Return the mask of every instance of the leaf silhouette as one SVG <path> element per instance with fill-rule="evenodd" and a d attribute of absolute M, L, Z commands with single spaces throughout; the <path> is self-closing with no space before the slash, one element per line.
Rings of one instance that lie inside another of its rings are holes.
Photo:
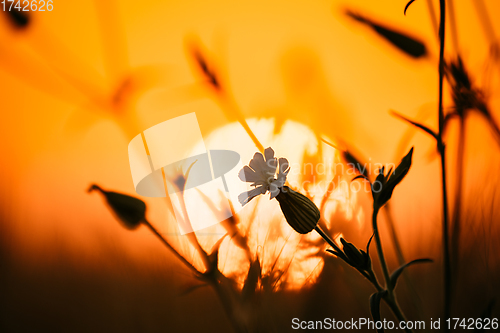
<path fill-rule="evenodd" d="M 354 13 L 348 10 L 345 14 L 357 21 L 366 25 L 370 27 L 380 36 L 386 40 L 401 51 L 410 56 L 414 58 L 419 58 L 423 57 L 427 55 L 427 50 L 425 45 L 420 41 L 403 33 L 383 25 L 375 22 L 372 20 L 358 14 Z"/>
<path fill-rule="evenodd" d="M 401 266 L 392 273 L 390 279 L 393 286 L 395 287 L 397 283 L 399 277 L 402 273 L 404 269 L 414 264 L 421 263 L 431 263 L 434 261 L 433 260 L 426 258 L 422 259 L 417 259 L 407 263 Z"/>
<path fill-rule="evenodd" d="M 438 138 L 438 134 L 426 126 L 419 123 L 415 122 L 396 112 L 392 110 L 389 112 L 394 116 L 403 120 L 411 124 L 416 127 L 421 129 L 430 135 L 435 139 L 437 140 Z"/>

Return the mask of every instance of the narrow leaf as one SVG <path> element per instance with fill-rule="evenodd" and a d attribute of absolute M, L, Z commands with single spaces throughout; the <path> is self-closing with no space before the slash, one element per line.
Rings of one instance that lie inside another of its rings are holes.
<path fill-rule="evenodd" d="M 359 175 L 355 177 L 350 181 L 354 181 L 358 179 L 363 179 L 369 182 L 369 180 L 366 176 L 362 175 Z"/>
<path fill-rule="evenodd" d="M 412 164 L 412 157 L 414 148 L 412 147 L 405 157 L 402 159 L 400 163 L 396 168 L 387 181 L 387 187 L 392 189 L 401 182 L 408 172 Z"/>
<path fill-rule="evenodd" d="M 394 116 L 403 120 L 421 129 L 430 135 L 435 139 L 438 140 L 438 134 L 426 126 L 419 123 L 415 122 L 396 112 L 392 110 L 389 112 Z"/>
<path fill-rule="evenodd" d="M 220 245 L 227 235 L 227 233 L 222 237 L 214 244 L 208 257 L 210 261 L 211 267 L 210 269 L 213 271 L 217 270 L 218 266 L 219 252 Z"/>
<path fill-rule="evenodd" d="M 376 33 L 401 51 L 414 58 L 419 58 L 427 55 L 427 51 L 425 45 L 418 40 L 394 29 L 375 22 L 372 20 L 350 11 L 347 11 L 346 15 L 372 28 Z"/>
<path fill-rule="evenodd" d="M 359 159 L 354 156 L 350 151 L 346 150 L 342 151 L 342 155 L 348 164 L 352 164 L 354 167 L 356 171 L 365 176 L 369 176 L 367 174 L 366 163 L 364 168 L 363 165 L 359 160 Z"/>
<path fill-rule="evenodd" d="M 385 290 L 383 291 L 377 292 L 371 295 L 369 300 L 370 306 L 370 311 L 372 315 L 372 317 L 375 322 L 380 321 L 381 321 L 380 310 L 380 302 L 384 295 L 385 295 L 386 291 Z M 384 331 L 382 327 L 381 329 L 377 329 L 377 333 L 383 333 Z"/>
<path fill-rule="evenodd" d="M 372 240 L 375 234 L 376 233 L 373 233 L 368 242 L 367 245 L 366 249 L 366 253 L 369 254 L 369 248 Z"/>
<path fill-rule="evenodd" d="M 433 262 L 433 260 L 426 258 L 422 259 L 417 259 L 407 263 L 401 266 L 393 272 L 390 278 L 392 284 L 395 288 L 398 279 L 404 269 L 414 264 L 421 263 L 429 263 Z"/>
<path fill-rule="evenodd" d="M 326 251 L 339 257 L 343 256 L 338 252 L 334 250 L 328 249 Z"/>

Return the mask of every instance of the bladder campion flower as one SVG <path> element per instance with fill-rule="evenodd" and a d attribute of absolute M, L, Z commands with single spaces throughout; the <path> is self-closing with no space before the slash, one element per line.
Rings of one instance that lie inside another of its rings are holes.
<path fill-rule="evenodd" d="M 319 210 L 313 202 L 305 196 L 285 186 L 286 177 L 290 169 L 288 160 L 284 158 L 275 159 L 273 149 L 269 147 L 265 149 L 264 156 L 260 153 L 256 153 L 250 163 L 239 172 L 239 177 L 242 181 L 251 182 L 255 189 L 240 194 L 238 198 L 243 206 L 253 198 L 268 191 L 270 192 L 270 199 L 276 198 L 280 204 L 281 209 L 288 223 L 293 229 L 299 233 L 304 234 L 311 232 L 316 226 L 320 218 L 320 214 Z M 276 178 L 276 170 L 279 163 L 279 171 Z"/>
<path fill-rule="evenodd" d="M 238 198 L 241 204 L 244 205 L 255 197 L 268 191 L 270 192 L 270 199 L 274 198 L 280 193 L 280 189 L 284 186 L 289 169 L 290 171 L 288 160 L 285 158 L 278 158 L 274 157 L 274 150 L 269 147 L 264 150 L 264 156 L 260 152 L 255 153 L 248 166 L 244 166 L 240 171 L 238 175 L 241 180 L 245 182 L 251 182 L 255 188 L 249 191 L 241 193 Z M 279 163 L 279 171 L 277 177 L 275 178 L 278 165 Z"/>

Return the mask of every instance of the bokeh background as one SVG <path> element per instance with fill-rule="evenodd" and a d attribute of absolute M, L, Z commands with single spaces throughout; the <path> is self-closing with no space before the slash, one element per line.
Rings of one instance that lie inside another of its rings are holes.
<path fill-rule="evenodd" d="M 52 12 L 30 12 L 24 20 L 0 13 L 0 92 L 2 99 L 0 186 L 0 328 L 4 331 L 170 331 L 174 332 L 231 331 L 231 325 L 215 292 L 209 287 L 196 288 L 200 282 L 144 227 L 132 232 L 121 227 L 99 196 L 86 193 L 93 182 L 107 189 L 135 195 L 129 167 L 127 146 L 132 137 L 153 125 L 182 114 L 196 112 L 207 147 L 237 149 L 246 164 L 257 149 L 231 114 L 198 72 L 192 46 L 202 50 L 228 91 L 232 100 L 264 146 L 273 146 L 278 156 L 286 156 L 293 163 L 341 160 L 339 151 L 319 141 L 321 137 L 343 147 L 350 146 L 371 163 L 395 163 L 414 145 L 414 163 L 408 176 L 396 191 L 390 208 L 405 259 L 432 257 L 436 263 L 412 269 L 398 288 L 402 306 L 410 318 L 424 320 L 442 315 L 441 252 L 441 201 L 439 160 L 434 141 L 389 114 L 392 109 L 437 129 L 438 45 L 431 7 L 438 14 L 437 1 L 418 0 L 403 16 L 405 1 L 181 1 L 56 1 Z M 270 249 L 262 270 L 276 260 L 285 268 L 292 261 L 296 270 L 282 278 L 287 281 L 251 306 L 264 309 L 268 331 L 288 331 L 293 317 L 309 320 L 369 317 L 368 297 L 372 291 L 370 285 L 347 266 L 324 254 L 314 235 L 304 237 L 317 251 L 294 257 L 298 244 L 280 258 L 280 247 L 302 241 L 283 221 L 276 202 L 257 198 L 241 216 L 242 225 L 259 224 L 251 255 L 263 258 L 262 249 Z M 481 317 L 499 294 L 499 183 L 500 142 L 492 127 L 492 121 L 472 111 L 467 118 L 460 245 L 451 313 L 459 317 Z M 495 121 L 499 120 L 500 28 L 500 3 L 493 0 L 453 1 L 454 19 L 448 21 L 446 58 L 453 61 L 460 54 L 476 88 L 481 90 Z M 330 198 L 326 216 L 333 236 L 342 235 L 362 248 L 370 236 L 370 195 L 343 191 Z M 162 199 L 142 198 L 148 204 L 148 219 L 162 231 L 189 261 L 198 262 L 189 243 L 175 234 L 175 223 Z M 374 30 L 368 21 L 411 36 L 425 45 L 426 55 L 409 57 Z M 446 133 L 450 191 L 456 190 L 458 122 L 451 121 Z M 391 268 L 398 266 L 385 216 L 381 218 L 382 236 Z M 246 270 L 235 269 L 242 263 L 234 259 L 224 270 L 240 285 L 246 278 Z M 277 242 L 265 245 L 272 223 L 280 224 Z M 209 247 L 218 237 L 200 233 L 200 244 Z M 453 107 L 448 84 L 445 88 L 445 108 L 450 111 Z M 230 240 L 226 240 L 224 257 L 231 262 Z M 363 23 L 346 14 L 347 9 L 367 19 Z M 305 172 L 294 174 L 299 180 L 314 176 Z M 498 307 L 492 306 L 492 317 L 500 315 Z M 262 211 L 250 218 L 258 206 Z"/>

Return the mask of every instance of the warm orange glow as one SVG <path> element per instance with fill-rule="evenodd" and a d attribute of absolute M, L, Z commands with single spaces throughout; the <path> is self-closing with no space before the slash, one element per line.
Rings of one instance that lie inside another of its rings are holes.
<path fill-rule="evenodd" d="M 54 11 L 32 13 L 29 27 L 16 29 L 5 13 L 0 12 L 0 90 L 2 98 L 0 189 L 0 267 L 7 267 L 5 287 L 10 293 L 6 299 L 19 302 L 11 311 L 24 314 L 24 304 L 44 304 L 44 297 L 55 295 L 54 310 L 67 308 L 68 299 L 77 304 L 79 298 L 66 291 L 81 291 L 90 308 L 102 301 L 100 290 L 114 300 L 126 289 L 125 304 L 137 304 L 129 313 L 113 303 L 102 306 L 118 311 L 107 318 L 149 317 L 155 308 L 168 307 L 167 319 L 177 323 L 173 330 L 182 331 L 181 314 L 193 308 L 199 316 L 217 323 L 220 303 L 207 311 L 198 299 L 213 301 L 216 297 L 206 290 L 178 301 L 184 291 L 202 284 L 143 225 L 133 232 L 123 229 L 99 196 L 85 192 L 93 182 L 107 189 L 136 196 L 126 148 L 131 139 L 146 129 L 172 118 L 195 111 L 207 149 L 237 150 L 245 165 L 258 149 L 241 124 L 245 121 L 260 142 L 291 162 L 289 185 L 310 197 L 321 210 L 321 225 L 340 245 L 340 236 L 364 250 L 373 232 L 371 228 L 372 198 L 366 183 L 347 171 L 341 151 L 348 147 L 359 153 L 374 174 L 376 166 L 398 162 L 411 146 L 416 147 L 411 170 L 390 201 L 390 214 L 382 210 L 378 218 L 389 268 L 399 267 L 393 231 L 397 234 L 405 260 L 426 257 L 436 259 L 429 271 L 416 271 L 413 281 L 421 292 L 421 304 L 403 303 L 412 317 L 435 318 L 441 315 L 441 291 L 442 231 L 441 177 L 435 140 L 391 115 L 389 109 L 438 129 L 438 42 L 428 3 L 438 12 L 438 1 L 416 1 L 404 17 L 404 1 L 227 1 L 122 0 L 118 1 L 54 1 Z M 277 201 L 265 195 L 251 201 L 235 218 L 240 235 L 225 238 L 220 247 L 218 269 L 241 290 L 258 258 L 262 275 L 258 283 L 260 290 L 281 291 L 278 309 L 295 297 L 310 306 L 322 289 L 329 281 L 322 280 L 323 275 L 333 280 L 327 292 L 346 300 L 344 304 L 333 304 L 331 316 L 369 316 L 367 296 L 373 292 L 370 285 L 351 287 L 365 282 L 361 276 L 349 273 L 326 251 L 327 245 L 315 232 L 300 236 L 286 223 Z M 500 297 L 496 283 L 500 274 L 499 175 L 500 141 L 485 118 L 476 112 L 467 116 L 461 211 L 462 231 L 458 256 L 455 307 L 458 314 L 476 311 L 469 317 L 479 317 L 492 298 Z M 500 124 L 500 0 L 453 1 L 455 9 L 457 44 L 448 20 L 445 57 L 450 61 L 461 55 L 475 87 L 480 88 L 496 122 Z M 204 263 L 189 238 L 179 234 L 169 199 L 140 197 L 147 203 L 147 218 L 197 270 L 204 271 Z M 406 55 L 378 35 L 372 28 L 345 15 L 346 9 L 423 41 L 429 54 L 417 60 Z M 452 117 L 445 134 L 451 212 L 454 207 L 458 171 L 459 121 Z M 195 233 L 207 253 L 232 226 L 223 223 Z M 195 46 L 204 54 L 224 91 L 206 80 L 192 51 Z M 478 12 L 478 4 L 482 2 L 492 19 L 491 34 Z M 444 105 L 447 113 L 453 110 L 449 83 L 445 83 Z M 53 309 L 35 305 L 25 312 L 39 313 L 44 321 Z M 380 273 L 375 247 L 371 246 L 375 270 Z M 401 295 L 411 295 L 414 289 L 403 283 Z M 142 291 L 152 297 L 135 303 Z M 163 297 L 165 303 L 148 301 Z"/>
<path fill-rule="evenodd" d="M 223 241 L 219 255 L 219 267 L 224 274 L 235 278 L 241 287 L 247 276 L 250 263 L 256 259 L 260 261 L 263 276 L 268 276 L 273 283 L 273 289 L 287 288 L 298 289 L 308 283 L 313 283 L 322 271 L 323 259 L 319 254 L 325 249 L 325 244 L 316 233 L 302 236 L 293 231 L 287 224 L 276 200 L 269 201 L 267 194 L 251 201 L 238 215 L 238 228 L 242 231 L 249 248 L 248 252 L 228 239 Z M 335 149 L 319 141 L 312 130 L 297 122 L 287 121 L 281 126 L 280 132 L 274 132 L 275 119 L 249 119 L 248 123 L 259 140 L 266 143 L 275 150 L 276 156 L 287 156 L 291 167 L 287 182 L 293 187 L 307 193 L 319 207 L 326 196 L 323 209 L 329 229 L 340 219 L 348 221 L 360 231 L 364 223 L 363 208 L 356 205 L 358 193 L 349 190 L 350 177 L 346 172 L 338 174 L 342 169 L 335 170 L 334 160 L 341 165 L 339 155 Z M 255 147 L 239 123 L 232 123 L 215 130 L 203 141 L 208 149 L 224 149 L 238 151 L 242 156 L 243 163 L 247 164 L 255 152 Z M 196 232 L 206 250 L 210 248 L 227 232 L 221 224 Z M 332 179 L 337 178 L 339 185 L 332 190 L 328 185 Z M 203 204 L 201 198 L 199 203 L 193 202 L 189 209 L 195 210 L 197 205 Z M 218 202 L 221 198 L 212 198 L 214 206 L 218 208 Z M 314 155 L 316 159 L 314 164 L 306 162 Z M 190 166 L 186 165 L 183 172 Z M 308 248 L 305 244 L 313 245 Z"/>

